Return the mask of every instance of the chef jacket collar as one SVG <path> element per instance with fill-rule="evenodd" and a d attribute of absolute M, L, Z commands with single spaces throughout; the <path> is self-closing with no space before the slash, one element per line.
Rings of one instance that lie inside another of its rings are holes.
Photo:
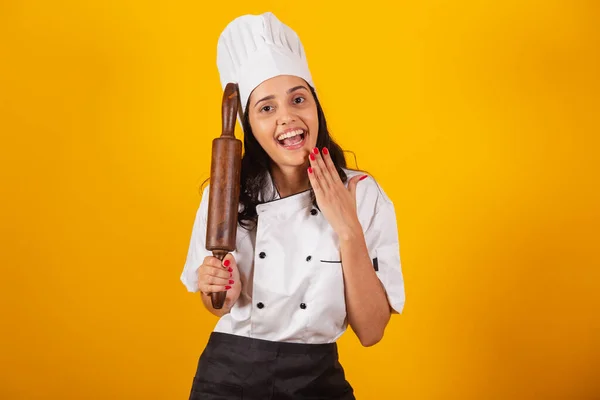
<path fill-rule="evenodd" d="M 263 191 L 263 196 L 261 196 L 261 200 L 266 199 L 270 199 L 262 203 L 257 204 L 256 210 L 259 217 L 271 217 L 286 218 L 296 212 L 309 207 L 312 205 L 311 196 L 311 190 L 309 189 L 302 192 L 281 198 L 277 190 L 271 175 L 268 171 L 267 184 Z"/>

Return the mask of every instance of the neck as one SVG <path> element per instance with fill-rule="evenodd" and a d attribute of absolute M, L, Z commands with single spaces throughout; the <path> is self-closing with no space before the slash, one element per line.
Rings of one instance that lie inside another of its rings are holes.
<path fill-rule="evenodd" d="M 296 167 L 297 166 L 282 167 L 273 163 L 271 170 L 271 173 L 276 187 L 281 198 L 282 198 L 310 189 L 310 184 L 306 169 L 304 166 Z"/>

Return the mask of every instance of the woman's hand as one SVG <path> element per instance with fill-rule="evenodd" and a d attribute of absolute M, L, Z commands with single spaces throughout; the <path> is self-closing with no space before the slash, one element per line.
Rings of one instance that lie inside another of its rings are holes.
<path fill-rule="evenodd" d="M 239 272 L 235 258 L 230 253 L 225 256 L 222 263 L 217 257 L 211 256 L 207 256 L 197 271 L 198 277 L 198 288 L 205 296 L 210 296 L 210 293 L 217 292 L 227 291 L 226 299 L 223 308 L 229 310 L 240 296 L 241 290 L 241 285 Z"/>
<path fill-rule="evenodd" d="M 359 180 L 366 179 L 367 175 L 353 177 L 348 182 L 347 189 L 340 178 L 327 148 L 323 148 L 323 157 L 316 147 L 309 157 L 311 166 L 308 170 L 308 175 L 318 203 L 319 207 L 334 230 L 340 238 L 355 234 L 358 231 L 363 232 L 357 215 L 356 194 L 356 186 Z"/>

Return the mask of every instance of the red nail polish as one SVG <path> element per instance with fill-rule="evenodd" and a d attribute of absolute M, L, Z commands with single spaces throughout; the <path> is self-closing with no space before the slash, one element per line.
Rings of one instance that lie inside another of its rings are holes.
<path fill-rule="evenodd" d="M 323 153 L 323 154 L 327 155 L 328 154 L 328 150 L 325 146 L 322 151 Z"/>
<path fill-rule="evenodd" d="M 308 170 L 309 173 L 312 173 L 313 172 L 312 167 L 309 167 Z"/>
<path fill-rule="evenodd" d="M 225 260 L 224 262 L 224 266 L 227 267 L 230 265 L 230 261 L 229 260 Z"/>
<path fill-rule="evenodd" d="M 231 289 L 231 286 L 225 286 L 226 291 L 227 290 Z"/>
<path fill-rule="evenodd" d="M 229 284 L 234 284 L 234 280 L 229 280 Z"/>
<path fill-rule="evenodd" d="M 311 152 L 310 157 L 310 159 L 314 161 L 315 159 L 314 153 L 313 155 Z"/>
<path fill-rule="evenodd" d="M 319 152 L 318 148 L 316 146 L 313 151 L 315 153 L 313 154 L 318 154 Z"/>
<path fill-rule="evenodd" d="M 231 267 L 229 267 L 228 270 L 230 272 L 232 272 L 233 271 Z"/>
<path fill-rule="evenodd" d="M 364 175 L 358 180 L 361 181 L 366 178 L 368 177 L 368 175 Z"/>

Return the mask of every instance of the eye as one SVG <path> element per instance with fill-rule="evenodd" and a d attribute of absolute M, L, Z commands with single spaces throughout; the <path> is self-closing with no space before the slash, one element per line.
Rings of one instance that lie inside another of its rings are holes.
<path fill-rule="evenodd" d="M 304 102 L 305 100 L 305 98 L 300 96 L 295 98 L 294 99 L 294 103 L 299 104 Z"/>
<path fill-rule="evenodd" d="M 266 106 L 262 107 L 260 111 L 263 112 L 267 112 L 271 111 L 272 107 L 273 106 Z"/>

